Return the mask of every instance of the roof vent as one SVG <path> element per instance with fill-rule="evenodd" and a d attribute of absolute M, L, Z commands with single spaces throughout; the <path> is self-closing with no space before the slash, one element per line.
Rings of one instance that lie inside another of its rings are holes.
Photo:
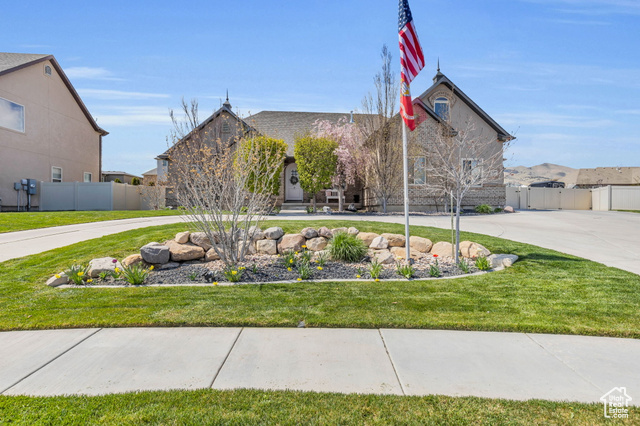
<path fill-rule="evenodd" d="M 52 75 L 52 71 L 51 66 L 47 65 L 45 65 L 44 70 L 45 75 L 50 76 Z"/>

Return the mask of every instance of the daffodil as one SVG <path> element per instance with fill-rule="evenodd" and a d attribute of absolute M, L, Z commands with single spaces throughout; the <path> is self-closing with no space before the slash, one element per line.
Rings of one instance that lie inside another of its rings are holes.
<path fill-rule="evenodd" d="M 218 282 L 214 282 L 213 285 L 216 286 L 218 285 Z"/>
<path fill-rule="evenodd" d="M 377 282 L 379 282 L 379 279 L 377 278 L 374 280 Z"/>
<path fill-rule="evenodd" d="M 237 273 L 238 272 L 234 270 L 230 272 L 233 274 L 231 275 L 236 275 Z"/>
<path fill-rule="evenodd" d="M 83 276 L 84 274 L 84 272 L 82 271 L 80 271 L 76 274 L 79 276 Z"/>
<path fill-rule="evenodd" d="M 120 273 L 120 269 L 116 267 L 115 270 L 116 273 Z"/>
<path fill-rule="evenodd" d="M 89 283 L 93 282 L 93 279 L 89 279 L 88 278 L 87 283 Z"/>
<path fill-rule="evenodd" d="M 319 270 L 323 270 L 323 267 L 322 266 L 318 266 L 317 269 Z"/>
<path fill-rule="evenodd" d="M 295 261 L 292 259 L 290 259 L 289 263 L 293 263 Z"/>
<path fill-rule="evenodd" d="M 302 278 L 297 278 L 297 281 L 302 281 Z"/>
<path fill-rule="evenodd" d="M 301 247 L 306 249 L 307 247 L 307 245 L 302 245 Z"/>
<path fill-rule="evenodd" d="M 287 268 L 288 271 L 292 271 L 292 268 L 290 267 Z"/>
<path fill-rule="evenodd" d="M 356 275 L 356 278 L 361 278 L 361 275 Z"/>
<path fill-rule="evenodd" d="M 57 279 L 61 278 L 61 275 L 59 274 L 55 274 L 55 278 Z"/>

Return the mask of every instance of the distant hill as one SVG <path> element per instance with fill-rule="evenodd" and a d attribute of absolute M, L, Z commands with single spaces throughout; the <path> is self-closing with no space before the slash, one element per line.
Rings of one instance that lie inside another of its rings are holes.
<path fill-rule="evenodd" d="M 531 167 L 521 166 L 506 168 L 504 172 L 504 181 L 507 186 L 513 186 L 528 185 L 535 182 L 546 181 L 560 181 L 565 183 L 567 187 L 571 187 L 576 184 L 579 169 L 548 163 L 544 163 Z"/>

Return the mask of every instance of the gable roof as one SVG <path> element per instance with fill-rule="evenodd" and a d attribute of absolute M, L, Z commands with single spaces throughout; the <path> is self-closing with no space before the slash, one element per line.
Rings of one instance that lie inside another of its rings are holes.
<path fill-rule="evenodd" d="M 104 136 L 108 135 L 108 132 L 98 126 L 95 120 L 90 113 L 61 67 L 53 55 L 0 52 L 0 77 L 4 75 L 44 61 L 49 60 L 75 100 L 94 130 Z"/>
<path fill-rule="evenodd" d="M 143 178 L 145 176 L 152 176 L 157 175 L 157 167 L 152 169 L 151 169 L 143 173 L 142 174 Z"/>
<path fill-rule="evenodd" d="M 438 115 L 422 100 L 429 97 L 434 92 L 440 84 L 444 84 L 476 114 L 480 117 L 492 128 L 497 132 L 499 141 L 507 142 L 516 138 L 510 134 L 495 121 L 470 98 L 461 90 L 448 78 L 439 70 L 433 80 L 433 84 L 414 101 L 414 104 L 418 103 L 430 116 Z"/>
<path fill-rule="evenodd" d="M 270 137 L 284 140 L 288 147 L 287 152 L 287 156 L 293 156 L 293 149 L 296 137 L 303 135 L 307 132 L 312 130 L 314 123 L 318 120 L 325 120 L 335 123 L 344 118 L 347 120 L 351 119 L 351 113 L 298 112 L 286 111 L 263 111 L 245 118 L 245 121 L 263 135 Z M 353 114 L 354 120 L 363 114 Z"/>

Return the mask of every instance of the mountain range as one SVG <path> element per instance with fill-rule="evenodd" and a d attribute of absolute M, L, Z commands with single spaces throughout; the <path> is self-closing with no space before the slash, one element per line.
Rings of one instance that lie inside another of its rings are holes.
<path fill-rule="evenodd" d="M 565 183 L 565 187 L 569 188 L 576 184 L 579 169 L 575 169 L 570 167 L 548 163 L 545 163 L 531 167 L 521 166 L 504 168 L 504 181 L 507 186 L 515 186 L 528 185 L 535 182 L 548 181 L 560 181 Z"/>

